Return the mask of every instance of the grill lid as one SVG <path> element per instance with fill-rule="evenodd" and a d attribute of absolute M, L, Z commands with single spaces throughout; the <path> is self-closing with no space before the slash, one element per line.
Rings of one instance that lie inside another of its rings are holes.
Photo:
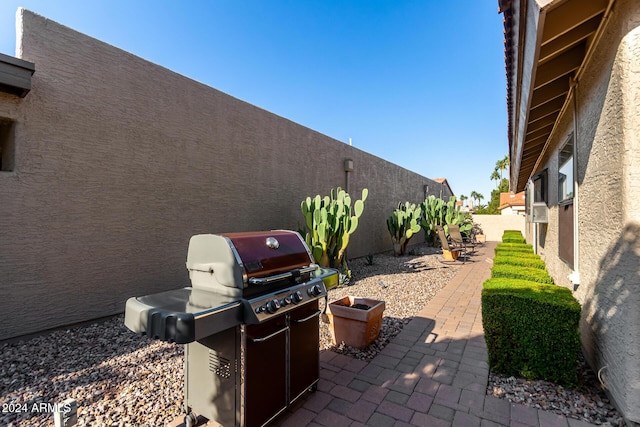
<path fill-rule="evenodd" d="M 307 273 L 316 268 L 309 250 L 298 233 L 285 230 L 272 231 L 233 233 L 219 235 L 203 234 L 193 236 L 190 241 L 187 257 L 187 266 L 193 287 L 240 296 L 243 292 L 237 292 L 254 284 L 269 284 L 271 279 L 292 271 L 296 274 Z M 259 278 L 269 278 L 266 282 Z"/>
<path fill-rule="evenodd" d="M 269 276 L 308 266 L 314 262 L 304 242 L 298 233 L 284 230 L 276 231 L 235 233 L 221 234 L 230 240 L 239 258 L 239 263 L 242 264 L 248 278 L 255 277 Z"/>

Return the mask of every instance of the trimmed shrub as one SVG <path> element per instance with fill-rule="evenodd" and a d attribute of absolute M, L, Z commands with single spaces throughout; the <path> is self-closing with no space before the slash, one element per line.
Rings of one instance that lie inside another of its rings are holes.
<path fill-rule="evenodd" d="M 514 375 L 532 379 L 544 379 L 569 386 L 577 383 L 577 359 L 580 349 L 580 341 L 578 328 L 581 307 L 567 288 L 522 280 L 498 278 L 488 280 L 483 284 L 482 297 L 482 319 L 490 366 L 493 371 L 508 375 Z"/>
<path fill-rule="evenodd" d="M 496 256 L 499 255 L 520 256 L 523 257 L 540 257 L 527 249 L 512 249 L 510 248 L 506 249 L 500 248 L 496 248 L 494 251 Z"/>
<path fill-rule="evenodd" d="M 509 278 L 526 280 L 539 283 L 554 284 L 553 280 L 549 275 L 546 270 L 531 267 L 517 266 L 505 264 L 494 265 L 491 271 L 491 278 Z"/>
<path fill-rule="evenodd" d="M 523 243 L 500 243 L 496 246 L 495 250 L 511 250 L 521 252 L 529 252 L 533 253 L 533 246 L 529 244 Z"/>
<path fill-rule="evenodd" d="M 523 237 L 522 233 L 518 230 L 504 230 L 502 238 L 502 242 L 507 243 L 526 243 L 526 239 Z"/>
<path fill-rule="evenodd" d="M 497 244 L 496 247 L 505 248 L 525 248 L 529 249 L 533 252 L 533 245 L 525 243 L 509 242 L 503 242 Z"/>
<path fill-rule="evenodd" d="M 522 257 L 539 257 L 539 255 L 537 255 L 532 252 L 527 251 L 523 250 L 516 250 L 516 251 L 508 249 L 496 249 L 495 251 L 495 255 L 504 255 Z"/>
<path fill-rule="evenodd" d="M 512 253 L 501 252 L 496 254 L 494 258 L 494 266 L 503 264 L 516 266 L 529 267 L 545 270 L 546 268 L 546 264 L 538 255 L 534 254 Z"/>
<path fill-rule="evenodd" d="M 526 239 L 523 237 L 517 237 L 513 236 L 515 237 L 503 237 L 502 240 L 505 243 L 526 243 Z"/>

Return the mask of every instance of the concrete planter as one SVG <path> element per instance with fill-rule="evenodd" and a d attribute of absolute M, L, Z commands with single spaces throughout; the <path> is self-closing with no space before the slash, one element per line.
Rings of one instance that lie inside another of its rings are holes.
<path fill-rule="evenodd" d="M 385 302 L 372 299 L 348 296 L 328 304 L 330 305 L 328 310 L 330 325 L 333 340 L 336 344 L 343 342 L 347 345 L 356 348 L 363 349 L 367 347 L 376 340 L 380 332 L 382 321 L 382 315 L 385 308 Z"/>

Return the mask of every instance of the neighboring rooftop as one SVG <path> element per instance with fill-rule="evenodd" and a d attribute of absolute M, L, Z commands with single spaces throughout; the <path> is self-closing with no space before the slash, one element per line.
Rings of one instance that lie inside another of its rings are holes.
<path fill-rule="evenodd" d="M 515 194 L 511 192 L 500 193 L 500 198 L 499 209 L 502 210 L 508 207 L 525 207 L 525 192 L 523 191 Z"/>

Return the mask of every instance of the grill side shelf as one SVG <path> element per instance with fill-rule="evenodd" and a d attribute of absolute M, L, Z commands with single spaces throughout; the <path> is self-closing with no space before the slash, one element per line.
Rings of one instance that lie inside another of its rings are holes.
<path fill-rule="evenodd" d="M 191 313 L 182 313 L 168 312 L 162 309 L 153 308 L 148 311 L 148 318 L 146 331 L 146 335 L 154 339 L 182 344 L 189 343 L 195 341 L 195 316 Z"/>
<path fill-rule="evenodd" d="M 134 297 L 127 300 L 125 312 L 125 326 L 134 332 L 148 336 L 154 339 L 181 344 L 186 344 L 240 324 L 242 320 L 242 304 L 238 301 L 232 301 L 232 297 L 222 296 L 189 288 L 175 290 L 141 297 Z"/>

